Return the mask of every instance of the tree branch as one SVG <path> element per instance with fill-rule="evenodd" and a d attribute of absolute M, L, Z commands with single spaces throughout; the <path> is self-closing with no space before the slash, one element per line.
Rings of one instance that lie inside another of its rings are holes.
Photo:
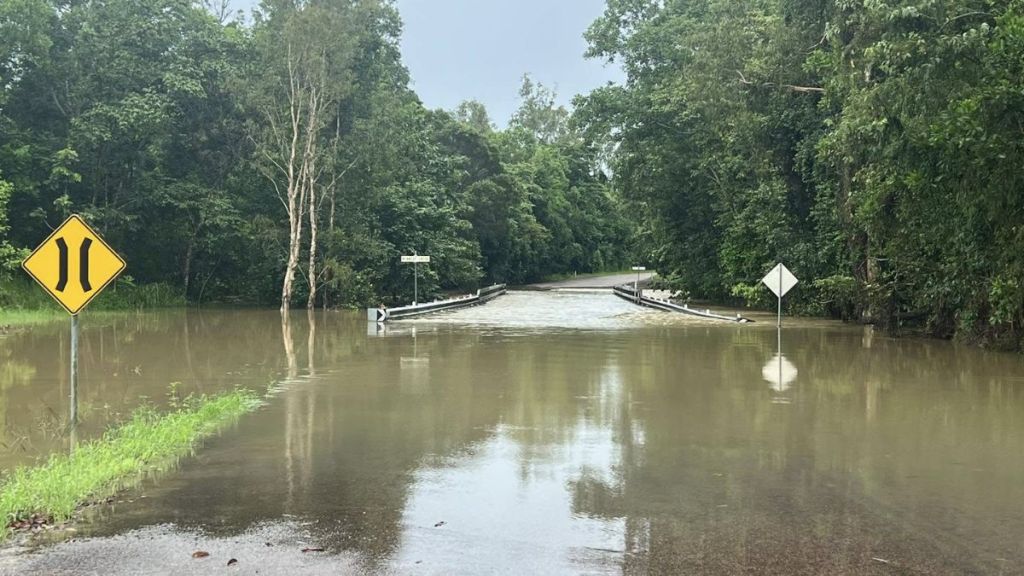
<path fill-rule="evenodd" d="M 757 84 L 746 79 L 742 72 L 736 69 L 736 73 L 739 75 L 740 83 L 744 85 L 763 88 L 779 88 L 791 90 L 791 91 L 801 93 L 824 93 L 826 92 L 824 88 L 809 86 L 803 86 L 788 84 L 781 84 L 768 82 Z"/>

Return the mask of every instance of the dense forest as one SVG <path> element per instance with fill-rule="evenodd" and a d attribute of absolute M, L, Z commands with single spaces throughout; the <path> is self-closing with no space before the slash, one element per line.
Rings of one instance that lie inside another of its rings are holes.
<path fill-rule="evenodd" d="M 1024 0 L 612 0 L 586 33 L 590 56 L 622 65 L 627 81 L 577 96 L 572 112 L 558 106 L 552 91 L 524 77 L 519 111 L 499 129 L 479 102 L 468 101 L 452 111 L 427 110 L 412 90 L 398 50 L 402 20 L 387 0 L 264 0 L 254 18 L 243 26 L 209 4 L 182 0 L 0 0 L 0 273 L 14 278 L 18 259 L 68 213 L 81 213 L 126 254 L 132 283 L 167 285 L 195 302 L 344 306 L 410 299 L 412 271 L 397 258 L 413 251 L 434 257 L 423 285 L 432 293 L 497 281 L 521 283 L 552 274 L 614 269 L 640 260 L 693 297 L 769 304 L 759 278 L 780 259 L 803 280 L 789 304 L 795 310 L 1019 348 L 1024 334 L 1024 43 Z"/>
<path fill-rule="evenodd" d="M 489 282 L 525 282 L 556 273 L 585 272 L 623 267 L 632 229 L 603 172 L 599 155 L 572 127 L 571 116 L 548 88 L 523 78 L 520 107 L 505 129 L 496 129 L 482 104 L 470 100 L 451 112 L 425 109 L 413 91 L 398 48 L 402 22 L 393 4 L 378 0 L 293 1 L 266 0 L 250 23 L 243 26 L 217 6 L 185 0 L 0 0 L 0 261 L 6 276 L 23 279 L 15 270 L 21 257 L 69 214 L 81 213 L 129 262 L 127 283 L 167 285 L 195 302 L 345 306 L 411 300 L 413 269 L 398 262 L 400 254 L 431 254 L 433 263 L 421 269 L 420 290 L 469 289 Z"/>
<path fill-rule="evenodd" d="M 873 322 L 893 330 L 910 329 L 1020 349 L 1024 332 L 1024 93 L 1024 2 L 1015 0 L 608 0 L 605 14 L 587 31 L 591 56 L 620 62 L 629 76 L 624 85 L 602 88 L 576 101 L 576 118 L 592 143 L 609 154 L 616 189 L 645 214 L 640 235 L 650 261 L 693 295 L 767 303 L 771 294 L 756 282 L 779 259 L 805 282 L 793 293 L 793 305 L 808 312 Z"/>

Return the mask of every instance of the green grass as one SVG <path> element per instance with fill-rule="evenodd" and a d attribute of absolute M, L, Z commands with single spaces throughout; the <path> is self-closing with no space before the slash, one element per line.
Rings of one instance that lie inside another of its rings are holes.
<path fill-rule="evenodd" d="M 54 455 L 44 464 L 33 467 L 21 467 L 13 471 L 0 486 L 0 516 L 6 520 L 5 526 L 36 515 L 60 522 L 71 518 L 78 507 L 89 500 L 107 497 L 141 480 L 148 471 L 158 470 L 173 464 L 177 458 L 189 453 L 202 438 L 210 436 L 263 403 L 258 395 L 248 390 L 238 390 L 221 395 L 187 399 L 183 406 L 169 413 L 159 414 L 151 407 L 139 408 L 127 422 L 110 430 L 101 438 L 78 446 L 72 455 Z M 0 538 L 6 537 L 11 531 L 0 531 Z"/>

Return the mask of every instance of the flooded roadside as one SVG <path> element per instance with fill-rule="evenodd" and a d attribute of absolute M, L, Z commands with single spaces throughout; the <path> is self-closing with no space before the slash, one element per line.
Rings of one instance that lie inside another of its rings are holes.
<path fill-rule="evenodd" d="M 933 341 L 888 339 L 862 327 L 791 321 L 782 334 L 785 371 L 780 375 L 774 326 L 691 323 L 633 307 L 608 294 L 512 294 L 488 306 L 376 329 L 356 313 L 294 314 L 284 326 L 275 312 L 208 312 L 85 330 L 83 398 L 122 411 L 140 395 L 159 396 L 170 381 L 180 381 L 183 393 L 282 377 L 285 388 L 272 403 L 208 445 L 176 472 L 146 484 L 133 497 L 78 527 L 87 539 L 8 559 L 0 568 L 87 573 L 91 570 L 132 573 L 123 551 L 157 547 L 153 567 L 164 573 L 220 573 L 224 562 L 202 564 L 189 554 L 202 545 L 238 559 L 241 566 L 291 566 L 309 573 L 331 573 L 342 567 L 370 573 L 621 573 L 706 571 L 710 573 L 1019 573 L 1024 563 L 1024 460 L 1024 365 L 1020 358 Z M 37 351 L 60 346 L 60 330 L 12 334 L 0 347 L 24 367 L 4 390 L 7 422 L 29 422 L 46 408 L 11 409 L 60 402 L 60 367 L 47 365 Z M 303 547 L 323 547 L 325 552 L 301 553 Z"/>

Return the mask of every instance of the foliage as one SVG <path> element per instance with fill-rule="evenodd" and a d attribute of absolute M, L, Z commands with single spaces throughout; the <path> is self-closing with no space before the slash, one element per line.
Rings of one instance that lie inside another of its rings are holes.
<path fill-rule="evenodd" d="M 652 257 L 660 271 L 699 296 L 758 298 L 748 289 L 777 261 L 783 261 L 804 281 L 791 303 L 802 310 L 876 322 L 894 328 L 915 324 L 933 334 L 1020 341 L 1024 291 L 1024 181 L 1017 167 L 1024 158 L 1024 64 L 1024 4 L 1018 0 L 934 0 L 862 2 L 827 0 L 682 1 L 608 0 L 605 12 L 589 29 L 590 55 L 620 62 L 629 77 L 623 86 L 604 87 L 577 101 L 576 120 L 591 140 L 608 154 L 616 188 L 649 220 L 641 229 L 653 246 Z"/>
<path fill-rule="evenodd" d="M 604 173 L 599 150 L 574 128 L 570 112 L 555 104 L 554 92 L 529 80 L 523 82 L 522 106 L 507 130 L 496 129 L 482 104 L 468 101 L 453 113 L 426 110 L 410 87 L 399 49 L 401 21 L 392 3 L 382 0 L 307 2 L 264 1 L 251 25 L 242 25 L 189 0 L 118 0 L 70 3 L 56 0 L 12 0 L 0 6 L 0 264 L 15 261 L 70 213 L 79 212 L 124 256 L 136 285 L 162 284 L 165 295 L 183 294 L 189 301 L 277 305 L 293 247 L 311 258 L 297 258 L 293 301 L 305 300 L 315 286 L 316 305 L 351 306 L 411 300 L 413 269 L 398 262 L 401 254 L 430 254 L 435 261 L 423 269 L 420 292 L 430 295 L 496 281 L 525 282 L 556 272 L 585 272 L 622 266 L 632 228 Z M 288 94 L 289 64 L 302 66 L 302 91 L 317 85 L 320 113 L 302 131 L 319 144 L 304 164 L 319 176 L 299 180 L 314 188 L 291 213 L 305 219 L 303 230 L 294 230 L 280 198 L 281 135 L 289 121 Z"/>

